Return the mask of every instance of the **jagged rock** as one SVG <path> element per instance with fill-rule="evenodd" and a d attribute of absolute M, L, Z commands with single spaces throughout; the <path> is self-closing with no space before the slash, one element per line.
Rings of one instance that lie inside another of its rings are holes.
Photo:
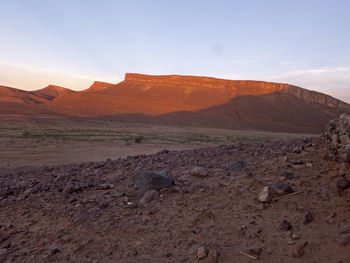
<path fill-rule="evenodd" d="M 281 230 L 283 230 L 287 231 L 291 230 L 292 226 L 290 222 L 286 220 L 283 220 L 280 225 L 281 226 L 279 226 Z"/>
<path fill-rule="evenodd" d="M 144 172 L 140 174 L 137 178 L 137 186 L 139 194 L 139 196 L 143 196 L 144 193 L 148 191 L 153 189 L 157 191 L 159 191 L 165 188 L 169 188 L 173 186 L 174 184 L 174 179 L 173 177 L 168 175 L 167 172 L 163 171 L 152 171 L 148 172 Z"/>
<path fill-rule="evenodd" d="M 277 194 L 282 195 L 289 194 L 294 192 L 293 188 L 288 184 L 282 182 L 279 182 L 275 183 L 272 187 L 272 188 Z"/>
<path fill-rule="evenodd" d="M 265 186 L 259 194 L 258 199 L 259 201 L 264 203 L 267 202 L 271 202 L 272 200 L 271 190 L 270 186 Z"/>
<path fill-rule="evenodd" d="M 241 171 L 243 168 L 245 164 L 243 161 L 237 161 L 239 162 L 232 163 L 232 164 L 228 166 L 228 169 L 231 171 Z"/>
<path fill-rule="evenodd" d="M 304 225 L 311 223 L 313 220 L 313 214 L 309 211 L 304 215 L 303 220 L 303 224 L 306 224 Z"/>
<path fill-rule="evenodd" d="M 204 177 L 208 176 L 208 169 L 207 169 L 203 167 L 194 167 L 191 172 L 192 176 L 200 177 Z"/>

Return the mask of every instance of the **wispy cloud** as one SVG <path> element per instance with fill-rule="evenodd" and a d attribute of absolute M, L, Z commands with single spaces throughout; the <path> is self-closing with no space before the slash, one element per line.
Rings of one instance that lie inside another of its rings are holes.
<path fill-rule="evenodd" d="M 122 79 L 118 77 L 113 79 L 111 78 L 104 78 L 76 75 L 68 73 L 55 70 L 40 68 L 32 67 L 32 66 L 16 64 L 4 62 L 0 62 L 0 85 L 3 85 L 26 90 L 36 90 L 45 87 L 50 84 L 62 86 L 68 88 L 75 90 L 82 90 L 87 88 L 96 80 L 106 81 L 114 83 L 118 82 Z"/>
<path fill-rule="evenodd" d="M 283 74 L 267 77 L 271 81 L 286 82 L 292 84 L 305 88 L 318 91 L 323 92 L 340 99 L 345 101 L 350 102 L 350 67 L 341 66 L 339 67 L 328 67 L 299 70 L 290 71 Z"/>

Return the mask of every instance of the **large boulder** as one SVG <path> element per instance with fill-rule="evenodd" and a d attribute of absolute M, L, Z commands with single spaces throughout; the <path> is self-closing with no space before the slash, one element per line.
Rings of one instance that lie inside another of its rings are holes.
<path fill-rule="evenodd" d="M 137 178 L 137 186 L 140 198 L 145 193 L 150 190 L 154 190 L 159 191 L 165 188 L 173 187 L 174 183 L 174 179 L 173 177 L 168 175 L 167 172 L 163 171 L 147 171 L 149 172 L 144 172 L 139 174 Z"/>

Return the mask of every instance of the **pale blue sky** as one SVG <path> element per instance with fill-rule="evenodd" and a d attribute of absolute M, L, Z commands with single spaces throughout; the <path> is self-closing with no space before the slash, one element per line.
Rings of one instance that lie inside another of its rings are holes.
<path fill-rule="evenodd" d="M 244 0 L 240 1 L 200 0 L 114 1 L 98 0 L 92 1 L 84 0 L 0 0 L 0 85 L 16 85 L 21 88 L 32 89 L 39 88 L 47 82 L 64 85 L 74 89 L 80 89 L 93 79 L 107 80 L 113 82 L 117 82 L 122 79 L 125 72 L 134 72 L 154 74 L 171 74 L 202 75 L 238 79 L 251 79 L 290 82 L 307 88 L 320 90 L 350 101 L 350 1 L 346 0 Z"/>

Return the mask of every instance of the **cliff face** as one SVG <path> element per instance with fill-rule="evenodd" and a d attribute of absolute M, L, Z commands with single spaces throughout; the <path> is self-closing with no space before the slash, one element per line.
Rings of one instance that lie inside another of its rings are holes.
<path fill-rule="evenodd" d="M 344 111 L 350 111 L 350 105 L 327 95 L 317 92 L 308 90 L 295 86 L 289 84 L 260 81 L 244 80 L 228 80 L 209 77 L 188 76 L 174 75 L 162 75 L 156 76 L 131 73 L 125 73 L 125 81 L 131 84 L 142 83 L 146 85 L 158 85 L 171 86 L 182 89 L 188 90 L 197 88 L 206 89 L 215 89 L 221 91 L 225 91 L 229 93 L 230 98 L 234 98 L 238 96 L 255 96 L 274 93 L 284 93 L 292 95 L 310 104 L 317 105 L 323 105 L 328 107 L 337 108 Z"/>
<path fill-rule="evenodd" d="M 128 119 L 136 115 L 149 115 L 142 121 L 153 121 L 159 123 L 240 129 L 246 129 L 295 132 L 304 132 L 317 133 L 322 132 L 328 121 L 338 116 L 342 113 L 350 113 L 350 105 L 324 94 L 307 90 L 288 84 L 246 80 L 229 80 L 205 77 L 170 75 L 166 76 L 155 76 L 139 74 L 127 73 L 124 81 L 114 85 L 109 83 L 101 82 L 95 82 L 89 89 L 78 92 L 68 92 L 63 88 L 51 86 L 35 92 L 28 92 L 16 90 L 9 90 L 14 94 L 12 97 L 7 95 L 7 99 L 27 101 L 37 101 L 48 111 L 67 116 L 94 117 L 127 114 Z M 8 104 L 2 108 L 9 108 Z M 0 97 L 0 101 L 5 97 Z"/>

